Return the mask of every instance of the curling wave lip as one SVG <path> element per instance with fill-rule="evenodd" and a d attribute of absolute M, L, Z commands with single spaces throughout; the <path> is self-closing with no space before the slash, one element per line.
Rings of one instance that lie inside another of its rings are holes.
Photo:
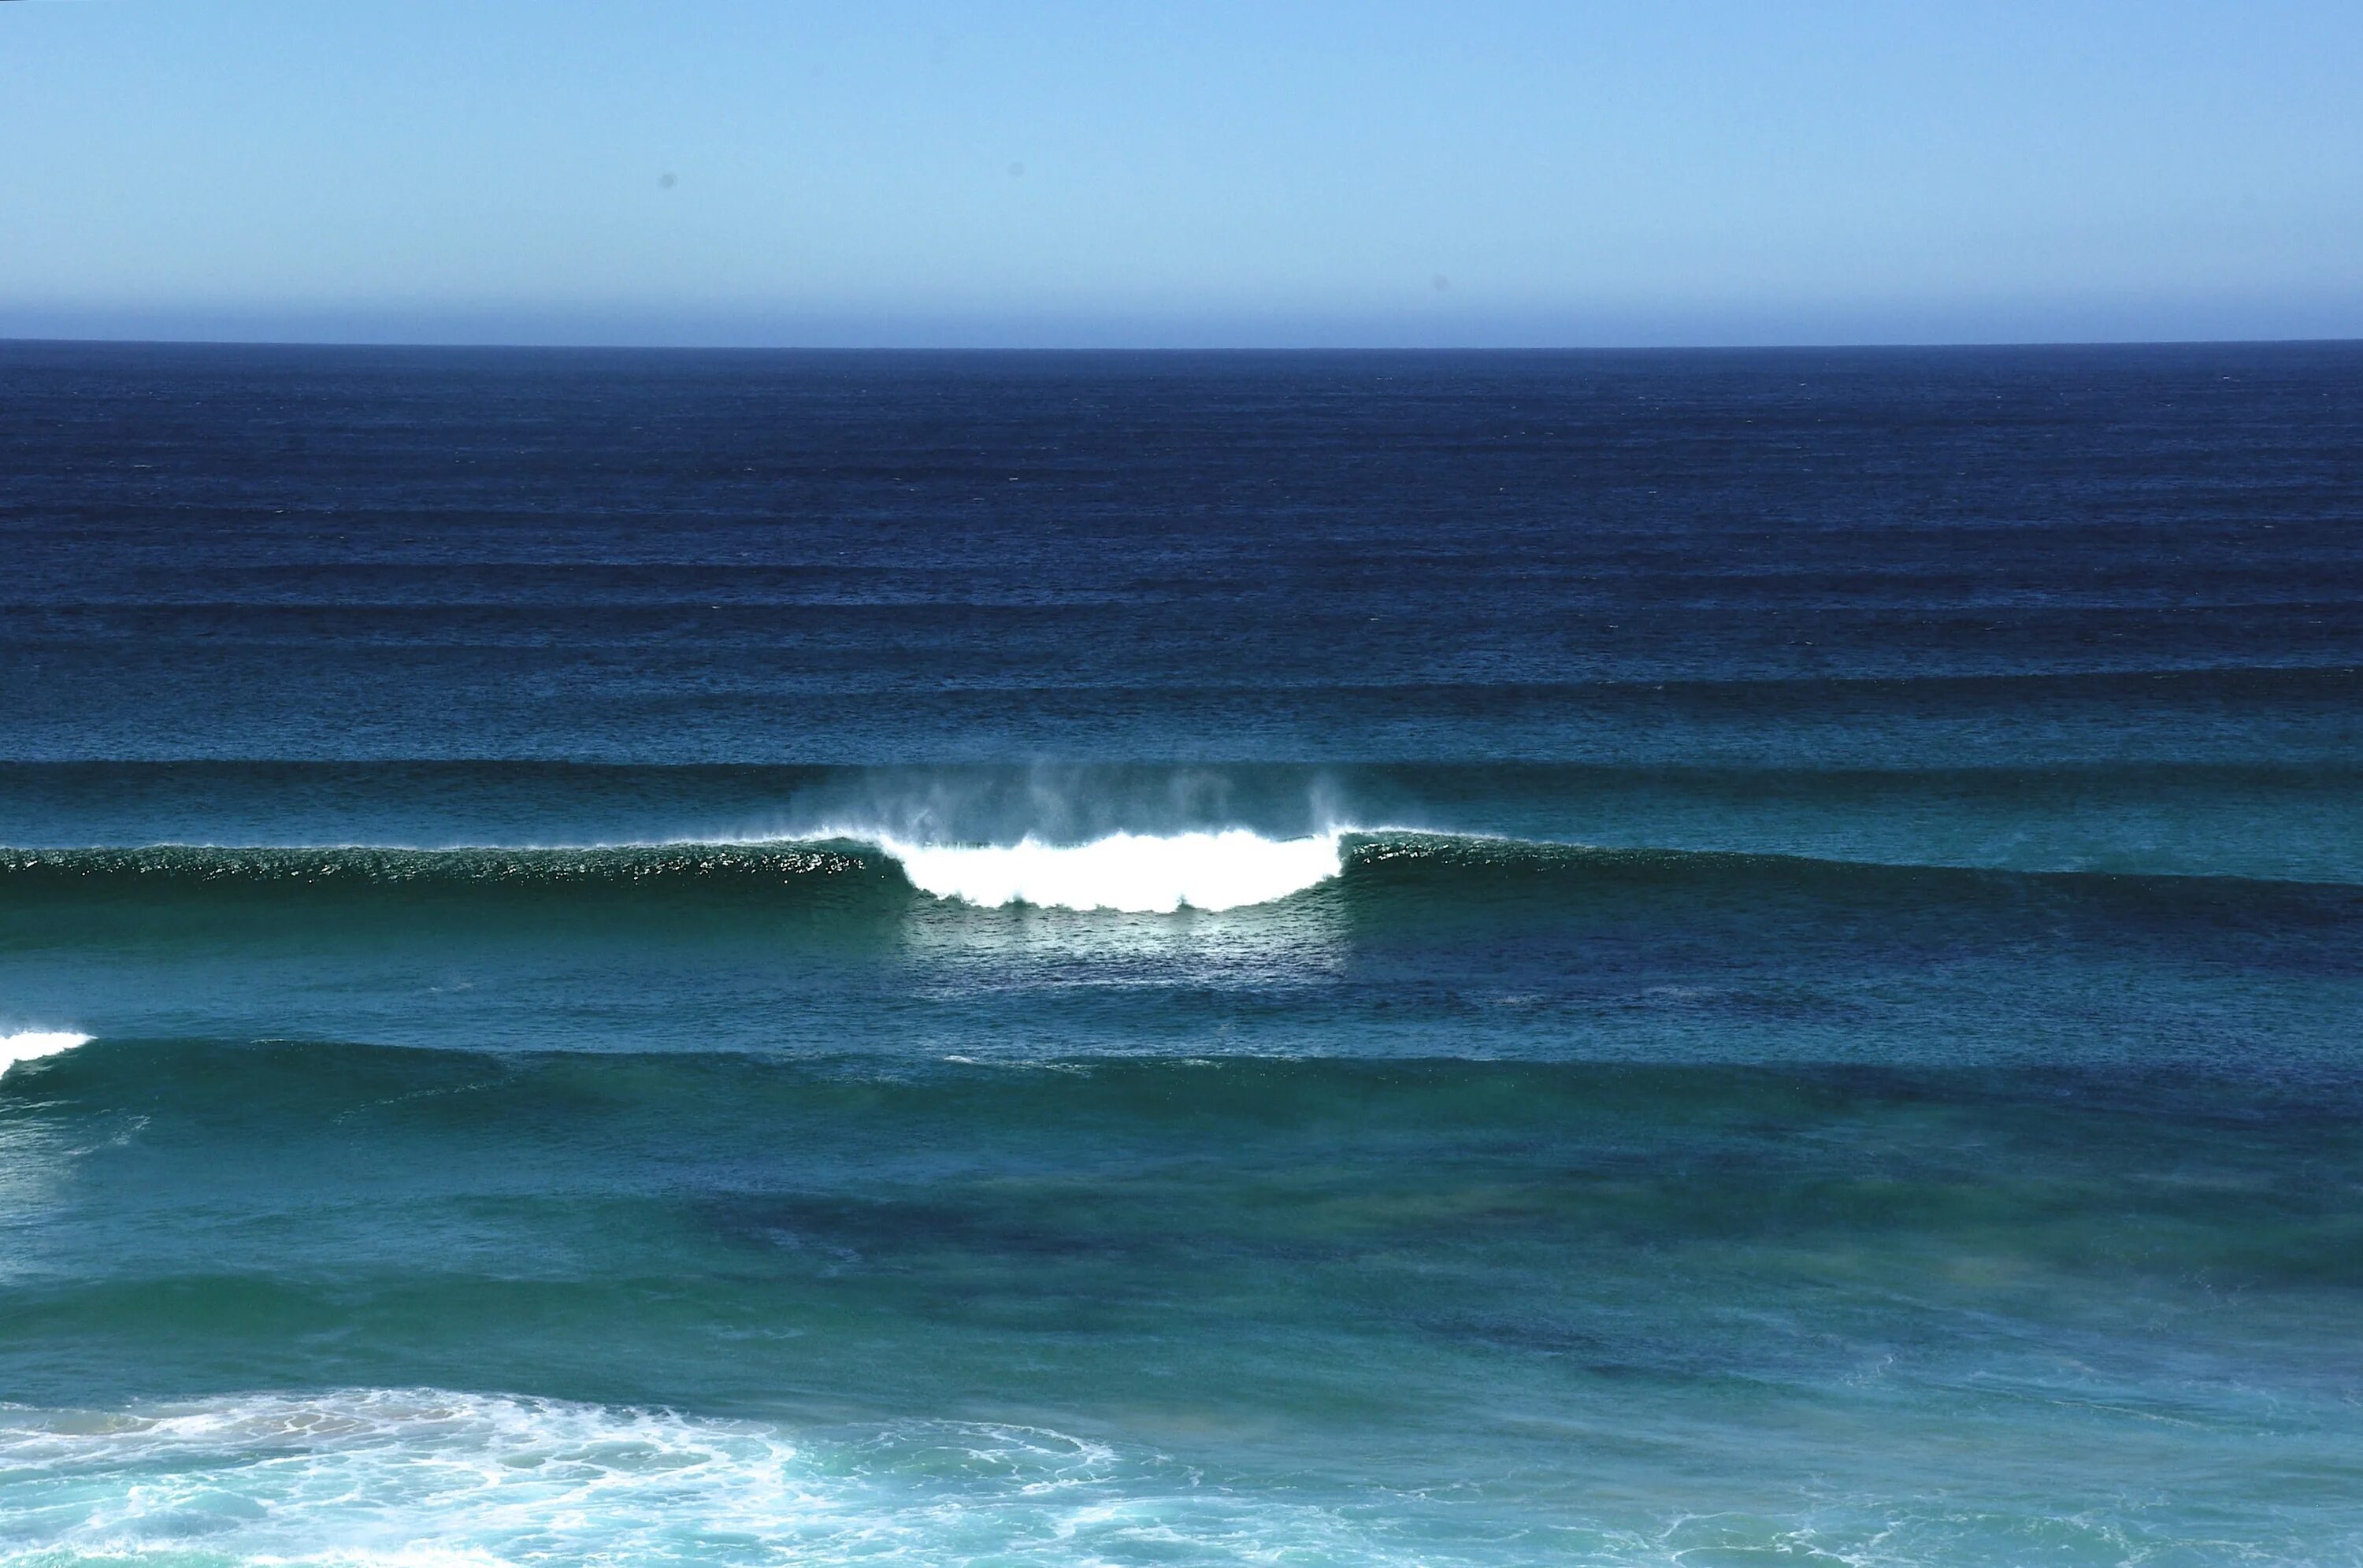
<path fill-rule="evenodd" d="M 1183 907 L 1210 911 L 1275 901 L 1339 875 L 1343 869 L 1342 830 L 1302 838 L 1274 840 L 1243 829 L 1155 835 L 1120 833 L 1079 845 L 1052 845 L 1030 838 L 1007 845 L 922 845 L 883 838 L 879 845 L 898 861 L 911 884 L 937 897 L 988 907 L 1014 904 L 1134 912 L 1171 912 Z"/>
<path fill-rule="evenodd" d="M 0 1076 L 20 1064 L 54 1055 L 88 1043 L 92 1036 L 71 1031 L 26 1031 L 0 1035 Z"/>

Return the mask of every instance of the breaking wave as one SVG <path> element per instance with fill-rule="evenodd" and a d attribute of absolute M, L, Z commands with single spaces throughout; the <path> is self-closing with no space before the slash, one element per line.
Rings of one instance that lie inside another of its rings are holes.
<path fill-rule="evenodd" d="M 1680 848 L 1633 848 L 1411 829 L 1339 827 L 1304 836 L 1270 836 L 1237 827 L 1162 834 L 1117 833 L 1083 842 L 952 843 L 906 839 L 866 829 L 824 829 L 803 838 L 558 846 L 378 846 L 255 847 L 162 845 L 134 848 L 0 848 L 0 883 L 30 911 L 38 900 L 147 897 L 237 900 L 266 906 L 285 894 L 317 899 L 490 895 L 523 899 L 601 892 L 651 899 L 747 898 L 893 915 L 913 900 L 987 910 L 1015 906 L 1134 913 L 1216 911 L 1279 903 L 1333 889 L 1363 906 L 1397 897 L 1427 903 L 1461 896 L 1493 898 L 1581 877 L 1601 895 L 1642 888 L 1805 892 L 1820 896 L 1994 897 L 1998 889 L 2047 887 L 2175 903 L 2256 900 L 2329 904 L 2348 914 L 2363 884 L 2112 870 L 2037 870 Z M 79 1037 L 35 1033 L 0 1038 L 45 1052 L 79 1043 Z"/>
<path fill-rule="evenodd" d="M 1211 911 L 1276 901 L 1342 874 L 1344 867 L 1341 833 L 1276 841 L 1242 829 L 1159 836 L 1121 833 L 1079 845 L 1056 845 L 1027 839 L 1015 845 L 971 846 L 884 842 L 881 846 L 899 862 L 912 885 L 935 896 L 988 907 L 1022 903 L 1041 907 L 1168 913 L 1184 906 Z"/>
<path fill-rule="evenodd" d="M 24 1031 L 0 1036 L 0 1076 L 20 1064 L 52 1056 L 88 1043 L 92 1037 L 79 1032 L 64 1031 Z"/>
<path fill-rule="evenodd" d="M 1351 835 L 1342 830 L 1280 839 L 1235 828 L 1165 834 L 1118 833 L 1080 844 L 1055 844 L 1028 837 L 1004 845 L 912 841 L 860 829 L 826 829 L 795 840 L 549 847 L 235 847 L 162 845 L 127 849 L 0 850 L 0 877 L 79 889 L 126 881 L 194 883 L 217 888 L 507 885 L 819 885 L 882 888 L 898 882 L 931 897 L 989 909 L 1009 905 L 1135 912 L 1225 910 L 1282 900 L 1344 873 Z"/>

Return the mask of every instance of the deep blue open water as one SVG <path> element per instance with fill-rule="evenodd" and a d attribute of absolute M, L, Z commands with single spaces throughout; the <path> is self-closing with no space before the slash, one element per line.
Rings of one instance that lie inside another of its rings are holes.
<path fill-rule="evenodd" d="M 0 1563 L 85 1563 L 2062 1564 L 2363 1563 L 2363 346 L 1522 355 L 823 355 L 118 347 L 0 343 Z"/>

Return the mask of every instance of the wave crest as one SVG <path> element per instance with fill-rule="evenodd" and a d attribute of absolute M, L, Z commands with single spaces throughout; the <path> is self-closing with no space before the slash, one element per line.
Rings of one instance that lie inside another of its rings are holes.
<path fill-rule="evenodd" d="M 92 1036 L 70 1031 L 25 1031 L 0 1036 L 0 1076 L 20 1064 L 58 1055 L 88 1043 Z"/>
<path fill-rule="evenodd" d="M 1027 839 L 1007 845 L 949 845 L 881 840 L 879 845 L 896 859 L 913 886 L 936 896 L 989 908 L 1012 904 L 1132 912 L 1170 912 L 1182 908 L 1218 911 L 1281 900 L 1339 875 L 1345 867 L 1340 832 L 1296 839 L 1270 839 L 1244 829 L 1157 835 L 1119 833 L 1083 845 L 1058 845 Z"/>

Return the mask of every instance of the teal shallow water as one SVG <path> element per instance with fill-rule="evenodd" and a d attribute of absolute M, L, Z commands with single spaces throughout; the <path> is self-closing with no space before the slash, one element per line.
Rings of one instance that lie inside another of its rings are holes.
<path fill-rule="evenodd" d="M 13 1179 L 0 1491 L 15 1551 L 181 1543 L 194 1560 L 437 1529 L 440 1547 L 508 1552 L 544 1536 L 701 1561 L 759 1561 L 786 1544 L 826 1561 L 878 1551 L 1051 1561 L 1701 1561 L 1684 1551 L 1784 1551 L 1838 1561 L 2214 1561 L 2230 1550 L 2293 1561 L 2357 1548 L 2356 1191 L 2363 1165 L 2351 1092 L 2172 1073 L 1921 1072 L 1294 1061 L 790 1064 L 740 1056 L 509 1055 L 298 1043 L 102 1041 L 10 1074 L 0 1135 Z M 524 1387 L 538 1400 L 449 1391 Z"/>

